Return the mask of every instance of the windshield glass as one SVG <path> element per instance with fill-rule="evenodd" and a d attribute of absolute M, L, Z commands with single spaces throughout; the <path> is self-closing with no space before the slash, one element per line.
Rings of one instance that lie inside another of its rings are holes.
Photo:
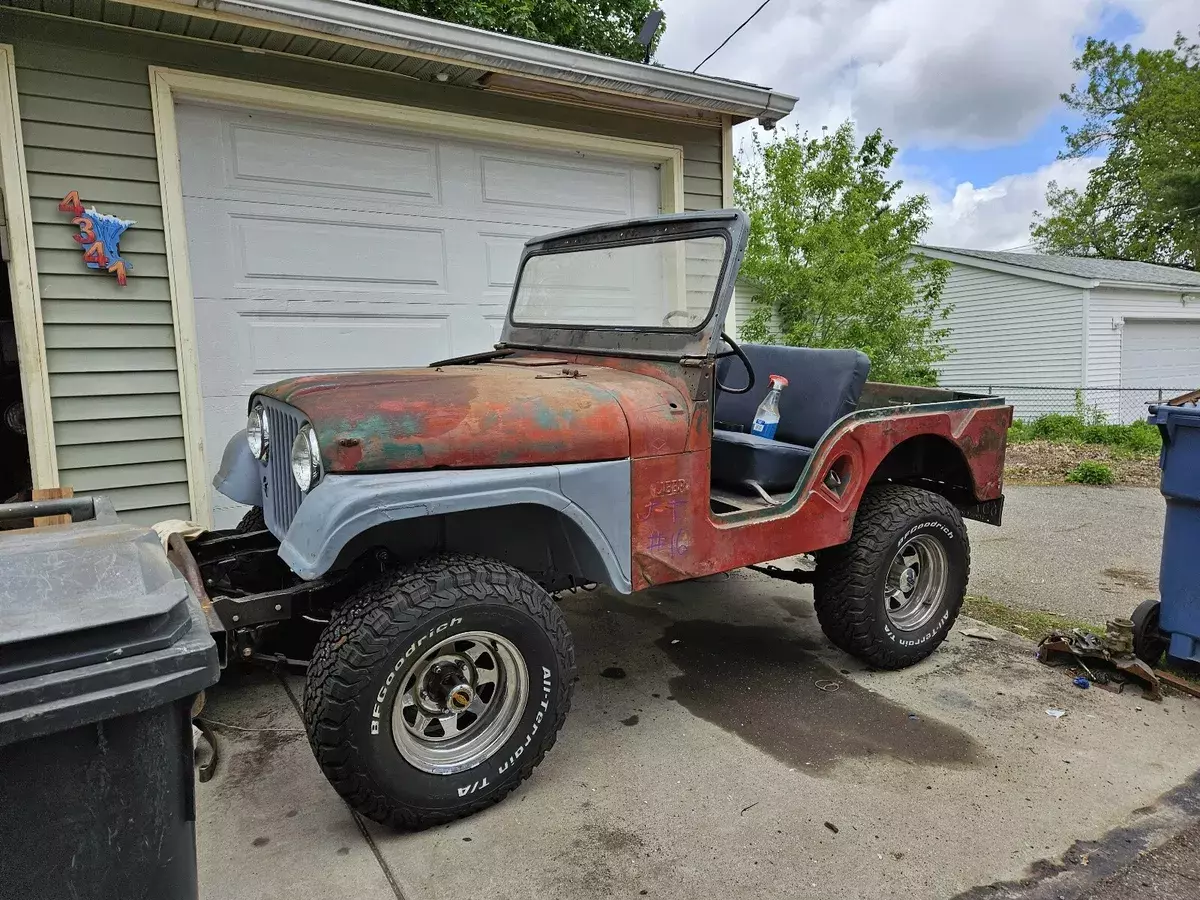
<path fill-rule="evenodd" d="M 722 235 L 589 249 L 529 256 L 520 274 L 511 316 L 514 324 L 590 328 L 628 328 L 691 331 L 703 325 L 711 314 L 726 253 L 726 239 Z"/>

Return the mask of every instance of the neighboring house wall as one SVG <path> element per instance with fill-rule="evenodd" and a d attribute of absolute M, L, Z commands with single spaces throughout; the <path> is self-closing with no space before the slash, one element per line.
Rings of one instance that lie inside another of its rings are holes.
<path fill-rule="evenodd" d="M 171 304 L 168 283 L 147 66 L 156 65 L 593 133 L 683 146 L 685 209 L 716 209 L 722 206 L 722 146 L 720 129 L 539 102 L 201 42 L 157 36 L 0 10 L 0 26 L 15 48 L 19 96 L 32 207 L 61 483 L 81 493 L 105 493 L 128 519 L 148 522 L 190 515 Z M 75 229 L 56 205 L 69 190 L 78 190 L 84 203 L 137 222 L 121 239 L 121 252 L 134 266 L 127 287 L 85 267 L 71 236 Z M 209 447 L 210 461 L 223 449 Z"/>
<path fill-rule="evenodd" d="M 951 332 L 946 345 L 955 351 L 939 366 L 941 383 L 950 386 L 1024 385 L 1079 386 L 1083 373 L 1083 289 L 953 263 L 942 299 L 952 310 L 943 324 Z"/>
<path fill-rule="evenodd" d="M 1200 299 L 1181 300 L 1181 298 L 1198 294 L 1186 295 L 1182 292 L 1149 291 L 1130 288 L 1098 287 L 1090 292 L 1088 332 L 1089 337 L 1087 385 L 1092 386 L 1119 386 L 1121 382 L 1121 357 L 1123 322 L 1128 319 L 1181 320 L 1200 321 Z M 1132 387 L 1158 386 L 1138 383 Z M 1175 385 L 1161 385 L 1161 387 L 1178 387 Z"/>

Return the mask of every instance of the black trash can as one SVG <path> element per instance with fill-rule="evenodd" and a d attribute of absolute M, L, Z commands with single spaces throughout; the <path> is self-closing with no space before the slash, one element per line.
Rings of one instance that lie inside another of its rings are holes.
<path fill-rule="evenodd" d="M 197 896 L 191 706 L 196 695 L 218 679 L 217 652 L 196 599 L 168 561 L 153 530 L 120 523 L 106 500 L 63 501 L 77 513 L 75 525 L 0 534 L 0 898 L 31 900 L 194 900 Z M 0 517 L 29 514 L 0 505 Z"/>

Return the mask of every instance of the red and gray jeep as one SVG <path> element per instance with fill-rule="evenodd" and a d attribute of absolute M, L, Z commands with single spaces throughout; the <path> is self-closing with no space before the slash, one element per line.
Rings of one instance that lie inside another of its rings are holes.
<path fill-rule="evenodd" d="M 817 617 L 832 643 L 874 666 L 889 669 L 915 664 L 941 644 L 958 614 L 968 579 L 969 551 L 963 516 L 999 525 L 1002 508 L 1002 470 L 1011 409 L 999 398 L 868 382 L 869 360 L 858 351 L 739 345 L 722 331 L 749 230 L 744 213 L 725 211 L 637 220 L 570 231 L 526 244 L 501 340 L 492 351 L 409 369 L 300 377 L 261 388 L 250 398 L 248 428 L 230 441 L 214 486 L 252 509 L 237 531 L 211 533 L 192 542 L 181 567 L 210 603 L 210 619 L 231 656 L 253 658 L 280 623 L 307 620 L 325 625 L 308 662 L 303 711 L 311 744 L 324 773 L 353 808 L 379 822 L 410 829 L 447 821 L 499 801 L 530 773 L 553 743 L 569 707 L 575 666 L 573 641 L 553 595 L 570 586 L 593 583 L 624 593 L 800 555 L 811 556 L 807 566 L 761 570 L 813 585 Z M 774 441 L 749 432 L 772 373 L 788 378 Z"/>

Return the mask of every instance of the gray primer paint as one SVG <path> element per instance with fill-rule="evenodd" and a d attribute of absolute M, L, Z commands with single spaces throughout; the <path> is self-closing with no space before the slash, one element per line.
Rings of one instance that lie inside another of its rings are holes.
<path fill-rule="evenodd" d="M 329 475 L 305 499 L 279 549 L 280 558 L 301 578 L 314 579 L 330 570 L 349 541 L 377 526 L 401 520 L 520 504 L 537 504 L 559 511 L 577 524 L 595 548 L 605 566 L 609 585 L 622 593 L 632 592 L 630 463 L 626 460 L 506 469 L 449 470 L 361 475 Z"/>
<path fill-rule="evenodd" d="M 262 486 L 261 481 L 263 466 L 251 454 L 247 440 L 247 431 L 243 429 L 235 434 L 226 445 L 218 471 L 212 480 L 213 487 L 223 495 L 237 502 L 251 506 L 262 506 Z"/>

